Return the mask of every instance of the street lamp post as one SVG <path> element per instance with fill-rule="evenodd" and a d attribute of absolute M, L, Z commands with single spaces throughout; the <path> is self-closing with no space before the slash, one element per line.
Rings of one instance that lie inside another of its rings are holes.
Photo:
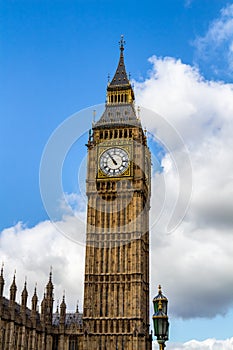
<path fill-rule="evenodd" d="M 161 286 L 159 285 L 158 291 L 158 295 L 153 299 L 154 312 L 153 319 L 154 329 L 154 333 L 157 338 L 157 341 L 159 345 L 159 350 L 164 350 L 166 346 L 165 343 L 169 338 L 168 336 L 169 332 L 169 325 L 167 313 L 167 309 L 168 299 L 163 295 L 161 290 Z"/>

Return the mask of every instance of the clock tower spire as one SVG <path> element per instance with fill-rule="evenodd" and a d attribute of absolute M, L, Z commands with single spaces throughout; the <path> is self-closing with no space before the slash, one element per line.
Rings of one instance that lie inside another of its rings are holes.
<path fill-rule="evenodd" d="M 107 92 L 106 107 L 104 112 L 99 121 L 95 124 L 94 128 L 96 129 L 100 127 L 103 128 L 110 127 L 116 125 L 122 125 L 122 127 L 127 124 L 132 126 L 133 125 L 142 126 L 136 115 L 134 106 L 134 102 L 135 98 L 133 89 L 127 74 L 124 61 L 124 46 L 125 42 L 122 35 L 121 37 L 120 43 L 120 56 L 117 68 L 112 80 L 107 87 Z"/>
<path fill-rule="evenodd" d="M 121 36 L 121 39 L 119 43 L 120 45 L 120 56 L 118 65 L 114 76 L 107 88 L 107 103 L 110 104 L 117 104 L 130 103 L 134 101 L 135 97 L 134 98 L 134 93 L 127 74 L 126 71 L 124 60 L 124 46 L 125 42 L 123 36 Z"/>

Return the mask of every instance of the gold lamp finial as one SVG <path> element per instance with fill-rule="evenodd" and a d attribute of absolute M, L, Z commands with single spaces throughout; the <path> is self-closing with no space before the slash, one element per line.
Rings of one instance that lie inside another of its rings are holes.
<path fill-rule="evenodd" d="M 163 301 L 159 300 L 158 305 L 158 310 L 161 311 L 162 309 L 162 302 Z"/>

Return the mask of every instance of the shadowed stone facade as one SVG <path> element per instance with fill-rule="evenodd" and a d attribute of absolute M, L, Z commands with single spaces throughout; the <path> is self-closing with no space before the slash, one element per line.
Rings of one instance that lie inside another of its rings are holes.
<path fill-rule="evenodd" d="M 10 288 L 10 300 L 6 299 L 3 295 L 4 280 L 3 275 L 3 270 L 2 268 L 0 279 L 0 350 L 69 350 L 82 349 L 82 314 L 77 311 L 74 314 L 66 313 L 66 306 L 64 298 L 60 306 L 60 312 L 57 310 L 53 315 L 53 286 L 51 273 L 41 305 L 41 313 L 38 312 L 38 299 L 36 289 L 31 301 L 31 309 L 27 308 L 28 291 L 27 293 L 26 282 L 21 295 L 21 304 L 15 303 L 17 288 L 14 275 L 12 284 Z"/>

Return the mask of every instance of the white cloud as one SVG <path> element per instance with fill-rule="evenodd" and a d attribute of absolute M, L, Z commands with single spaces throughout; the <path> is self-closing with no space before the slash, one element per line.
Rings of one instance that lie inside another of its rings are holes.
<path fill-rule="evenodd" d="M 221 10 L 219 18 L 216 19 L 210 23 L 208 30 L 204 36 L 197 37 L 193 44 L 196 48 L 196 60 L 202 60 L 208 64 L 211 64 L 212 71 L 218 76 L 223 73 L 227 75 L 228 74 L 232 76 L 233 72 L 233 55 L 232 51 L 233 37 L 233 4 L 230 4 Z"/>
<path fill-rule="evenodd" d="M 168 343 L 166 349 L 167 347 L 167 350 L 171 349 L 174 350 L 231 350 L 233 346 L 233 337 L 229 339 L 223 340 L 209 339 L 202 341 L 200 341 L 192 340 L 183 344 L 172 343 Z M 153 348 L 156 349 L 156 343 Z"/>
<path fill-rule="evenodd" d="M 21 293 L 26 276 L 27 280 L 29 295 L 28 305 L 31 306 L 31 299 L 35 284 L 37 282 L 38 296 L 40 301 L 42 300 L 44 289 L 48 281 L 50 266 L 53 268 L 53 280 L 55 287 L 54 293 L 55 297 L 55 304 L 57 299 L 61 299 L 65 289 L 68 309 L 75 309 L 75 305 L 78 299 L 82 303 L 84 266 L 84 258 L 85 248 L 65 238 L 55 225 L 48 221 L 45 221 L 32 228 L 28 228 L 21 223 L 19 223 L 15 226 L 2 231 L 0 237 L 0 256 L 5 265 L 4 270 L 5 285 L 4 294 L 7 296 L 14 272 L 16 268 L 16 281 L 18 289 L 17 300 L 20 302 Z M 68 218 L 62 223 L 64 229 L 70 230 L 70 226 L 73 226 L 73 218 Z"/>
<path fill-rule="evenodd" d="M 158 199 L 164 198 L 164 181 L 165 185 L 166 196 L 162 215 L 151 231 L 152 241 L 152 285 L 162 283 L 171 301 L 170 309 L 173 314 L 184 318 L 201 317 L 213 317 L 217 314 L 225 314 L 233 304 L 233 297 L 231 291 L 233 287 L 232 271 L 233 259 L 233 248 L 232 244 L 233 234 L 233 138 L 233 86 L 228 84 L 205 81 L 196 69 L 171 58 L 159 59 L 154 56 L 151 60 L 153 67 L 150 77 L 142 83 L 135 83 L 138 103 L 154 110 L 173 125 L 174 133 L 169 135 L 171 139 L 177 132 L 181 135 L 188 149 L 192 164 L 192 171 L 193 183 L 192 196 L 189 209 L 182 224 L 170 235 L 166 234 L 166 225 L 180 187 L 186 186 L 186 182 L 179 183 L 179 174 L 186 165 L 182 160 L 182 154 L 181 143 L 177 149 L 175 142 L 170 142 L 171 157 L 166 155 L 162 161 L 164 172 L 156 175 L 153 182 L 152 215 L 156 215 L 158 206 Z M 144 122 L 166 144 L 166 131 L 155 114 L 154 118 L 146 115 Z M 170 164 L 172 159 L 176 159 L 177 163 Z"/>

